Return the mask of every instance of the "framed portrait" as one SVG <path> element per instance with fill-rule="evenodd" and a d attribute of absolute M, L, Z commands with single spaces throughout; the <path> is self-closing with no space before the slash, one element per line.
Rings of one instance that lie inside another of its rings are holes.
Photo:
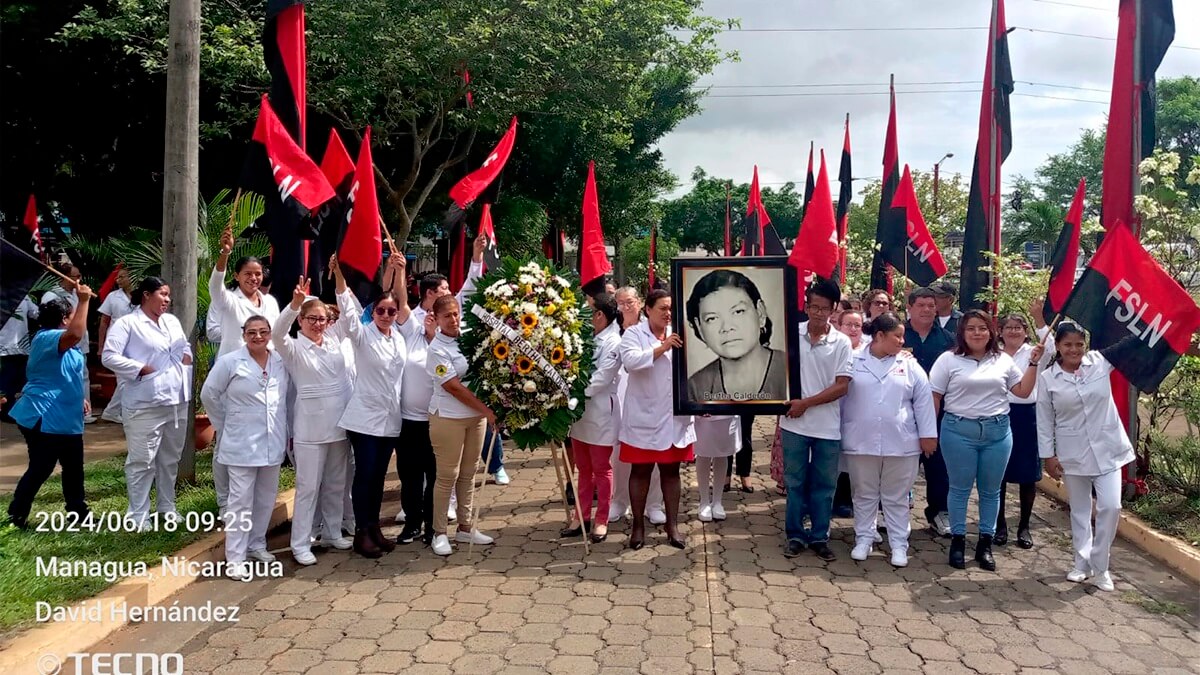
<path fill-rule="evenodd" d="M 676 258 L 672 260 L 672 288 L 673 330 L 680 335 L 684 347 L 673 357 L 674 383 L 674 412 L 678 415 L 715 414 L 781 414 L 789 400 L 800 398 L 800 373 L 796 326 L 798 321 L 797 274 L 784 257 L 726 257 L 718 258 Z"/>

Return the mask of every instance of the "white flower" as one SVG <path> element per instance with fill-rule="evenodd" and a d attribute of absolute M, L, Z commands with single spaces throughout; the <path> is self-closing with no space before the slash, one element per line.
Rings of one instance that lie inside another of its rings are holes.
<path fill-rule="evenodd" d="M 557 339 L 562 337 L 563 333 L 559 327 L 555 326 L 549 332 L 552 337 Z"/>
<path fill-rule="evenodd" d="M 568 407 L 571 411 L 575 410 L 578 404 L 578 398 L 571 398 L 568 402 Z"/>
<path fill-rule="evenodd" d="M 497 330 L 492 330 L 489 336 L 491 341 L 495 342 L 500 340 L 502 338 L 502 334 Z M 487 350 L 481 350 L 482 352 Z"/>
<path fill-rule="evenodd" d="M 536 383 L 532 380 L 527 380 L 523 383 L 522 390 L 527 393 L 532 393 L 537 391 L 537 387 Z"/>

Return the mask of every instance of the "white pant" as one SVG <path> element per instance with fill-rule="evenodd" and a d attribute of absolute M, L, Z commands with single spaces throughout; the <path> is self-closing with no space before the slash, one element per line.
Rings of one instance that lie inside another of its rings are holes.
<path fill-rule="evenodd" d="M 695 462 L 699 493 L 699 502 L 701 507 L 708 506 L 718 506 L 722 505 L 723 490 L 727 476 L 728 462 L 727 457 L 715 457 L 696 456 Z"/>
<path fill-rule="evenodd" d="M 851 481 L 856 543 L 873 542 L 877 531 L 877 515 L 881 504 L 888 535 L 889 546 L 892 551 L 907 551 L 910 531 L 910 511 L 908 503 L 908 494 L 916 479 L 919 461 L 918 456 L 880 456 L 843 454 Z"/>
<path fill-rule="evenodd" d="M 355 470 L 354 456 L 352 449 L 348 449 L 346 455 L 342 504 L 341 529 L 351 533 L 356 531 L 352 499 L 352 489 Z M 323 519 L 321 509 L 314 509 L 312 531 L 319 532 L 323 529 Z M 341 536 L 339 531 L 338 536 Z"/>
<path fill-rule="evenodd" d="M 326 524 L 321 535 L 328 539 L 341 538 L 340 526 L 343 520 L 343 505 L 347 465 L 346 456 L 349 451 L 349 442 L 345 439 L 329 443 L 313 444 L 293 442 L 293 460 L 295 467 L 295 510 L 293 514 L 290 545 L 293 553 L 310 550 L 315 513 L 320 510 L 320 521 Z"/>
<path fill-rule="evenodd" d="M 212 461 L 212 468 L 214 485 L 218 507 L 218 513 L 224 514 L 228 503 L 229 485 L 229 471 L 228 466 L 219 461 L 216 450 L 214 449 Z M 219 431 L 216 437 L 218 447 L 219 445 Z"/>
<path fill-rule="evenodd" d="M 1116 536 L 1121 510 L 1121 473 L 1119 469 L 1097 476 L 1064 475 L 1063 480 L 1068 491 L 1073 545 L 1075 553 L 1075 569 L 1099 574 L 1108 571 L 1111 546 Z M 1092 527 L 1092 493 L 1095 489 L 1095 528 Z"/>
<path fill-rule="evenodd" d="M 104 420 L 116 423 L 122 423 L 122 410 L 121 403 L 123 396 L 124 385 L 122 381 L 118 379 L 114 390 L 114 394 L 106 406 L 101 417 Z"/>
<path fill-rule="evenodd" d="M 179 463 L 186 438 L 189 404 L 185 402 L 179 404 L 129 410 L 124 410 L 124 431 L 127 443 L 127 456 L 125 468 L 130 515 L 140 519 L 149 514 L 149 496 L 152 485 L 157 488 L 157 510 L 159 514 L 175 512 L 175 486 Z"/>
<path fill-rule="evenodd" d="M 614 447 L 611 457 L 611 464 L 613 468 L 614 493 L 612 498 L 612 502 L 624 508 L 631 506 L 631 502 L 629 490 L 629 480 L 631 472 L 631 465 L 619 460 L 619 444 Z M 647 512 L 651 509 L 665 510 L 665 502 L 662 494 L 661 483 L 658 466 L 656 464 L 652 473 L 646 505 Z"/>
<path fill-rule="evenodd" d="M 266 533 L 274 507 L 279 485 L 280 465 L 259 467 L 228 466 L 229 488 L 228 515 L 225 521 L 226 543 L 226 561 L 231 562 L 242 562 L 246 560 L 248 550 L 266 550 Z"/>

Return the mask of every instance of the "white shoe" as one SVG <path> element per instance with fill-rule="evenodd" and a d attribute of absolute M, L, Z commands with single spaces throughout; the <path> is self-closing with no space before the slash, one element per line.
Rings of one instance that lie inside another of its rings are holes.
<path fill-rule="evenodd" d="M 891 553 L 891 564 L 895 567 L 899 568 L 906 567 L 908 563 L 908 558 L 906 550 L 893 550 Z"/>
<path fill-rule="evenodd" d="M 939 536 L 948 536 L 951 534 L 951 530 L 948 513 L 944 512 L 940 512 L 935 517 L 933 521 L 933 525 Z"/>
<path fill-rule="evenodd" d="M 1087 580 L 1090 575 L 1087 571 L 1076 569 L 1072 569 L 1067 575 L 1067 580 L 1076 583 L 1081 583 Z"/>
<path fill-rule="evenodd" d="M 395 523 L 402 524 L 406 523 L 406 515 L 403 508 L 398 512 L 395 518 Z"/>
<path fill-rule="evenodd" d="M 89 414 L 83 417 L 84 424 L 92 424 L 96 422 L 98 418 L 95 415 Z"/>
<path fill-rule="evenodd" d="M 249 582 L 253 580 L 252 568 L 250 564 L 246 562 L 234 562 L 228 564 L 226 568 L 226 574 L 228 578 L 245 582 Z"/>
<path fill-rule="evenodd" d="M 617 522 L 625 516 L 626 508 L 628 508 L 615 502 L 611 502 L 608 517 L 608 522 L 613 523 Z"/>
<path fill-rule="evenodd" d="M 434 553 L 440 556 L 449 556 L 453 551 L 447 536 L 443 534 L 435 536 L 432 543 L 432 549 Z"/>
<path fill-rule="evenodd" d="M 272 562 L 276 560 L 276 557 L 268 551 L 260 549 L 261 550 L 252 550 L 247 553 L 248 557 L 259 562 Z"/>
<path fill-rule="evenodd" d="M 1114 591 L 1115 586 L 1109 573 L 1105 571 L 1093 577 L 1092 582 L 1098 589 L 1108 592 Z"/>
<path fill-rule="evenodd" d="M 699 507 L 698 518 L 701 522 L 712 522 L 713 518 L 713 511 L 712 506 L 706 504 Z"/>
<path fill-rule="evenodd" d="M 159 512 L 159 519 L 160 523 L 167 524 L 177 525 L 182 522 L 182 518 L 176 511 L 171 511 L 167 512 Z"/>
<path fill-rule="evenodd" d="M 665 511 L 660 508 L 650 508 L 647 512 L 647 516 L 651 524 L 656 525 L 664 525 L 667 521 L 667 517 Z"/>
<path fill-rule="evenodd" d="M 309 550 L 302 550 L 298 551 L 293 551 L 293 556 L 296 562 L 300 565 L 307 566 L 315 564 L 317 561 L 315 555 Z"/>
<path fill-rule="evenodd" d="M 712 518 L 716 521 L 722 521 L 727 518 L 727 514 L 721 503 L 717 503 L 712 505 Z"/>
<path fill-rule="evenodd" d="M 104 421 L 116 424 L 123 424 L 122 416 L 115 414 L 109 415 L 106 409 L 105 412 L 101 415 L 100 419 Z"/>
<path fill-rule="evenodd" d="M 511 482 L 509 477 L 502 466 L 496 473 L 492 474 L 493 479 L 496 485 L 507 485 Z"/>
<path fill-rule="evenodd" d="M 319 538 L 314 542 L 314 546 L 328 548 L 332 548 L 338 550 L 349 550 L 352 548 L 353 544 L 352 540 L 344 537 L 336 537 L 338 538 L 331 539 Z"/>
<path fill-rule="evenodd" d="M 484 534 L 473 528 L 470 533 L 464 532 L 460 530 L 455 533 L 455 541 L 458 543 L 473 543 L 476 545 L 489 545 L 494 543 L 494 538 Z"/>
<path fill-rule="evenodd" d="M 883 542 L 883 538 L 881 534 L 876 530 L 873 536 L 873 540 L 874 544 L 880 544 Z"/>
<path fill-rule="evenodd" d="M 860 561 L 865 561 L 869 556 L 872 551 L 872 544 L 868 542 L 858 542 L 853 548 L 850 555 L 853 560 Z"/>

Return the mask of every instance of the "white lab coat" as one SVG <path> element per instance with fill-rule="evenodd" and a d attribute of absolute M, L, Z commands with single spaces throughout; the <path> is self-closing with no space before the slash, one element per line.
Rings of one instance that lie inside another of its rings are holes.
<path fill-rule="evenodd" d="M 1039 374 L 1037 392 L 1037 419 L 1039 454 L 1043 459 L 1057 455 L 1065 474 L 1081 476 L 1098 476 L 1114 471 L 1134 460 L 1134 452 L 1113 400 L 1109 377 L 1114 368 L 1099 351 L 1088 351 L 1075 374 L 1066 372 L 1057 364 Z"/>
<path fill-rule="evenodd" d="M 357 316 L 345 312 L 340 316 L 337 329 L 325 331 L 319 346 L 299 332 L 294 339 L 288 333 L 300 312 L 292 310 L 290 303 L 281 312 L 272 329 L 272 342 L 288 369 L 291 383 L 295 392 L 295 401 L 292 411 L 292 435 L 297 443 L 318 444 L 338 441 L 346 439 L 345 430 L 337 426 L 351 398 L 352 382 L 346 353 L 337 334 L 349 330 L 344 324 L 359 321 Z"/>
<path fill-rule="evenodd" d="M 289 378 L 281 357 L 273 351 L 268 352 L 266 374 L 245 347 L 219 358 L 207 377 L 200 395 L 212 423 L 219 433 L 217 455 L 223 464 L 230 467 L 263 467 L 281 465 L 285 454 L 288 437 L 286 397 Z"/>
<path fill-rule="evenodd" d="M 353 294 L 348 292 L 338 295 L 339 310 L 343 316 L 348 314 L 355 319 L 345 324 L 349 339 L 354 347 L 356 376 L 350 401 L 338 424 L 343 430 L 379 437 L 398 436 L 402 422 L 401 400 L 403 373 L 407 360 L 406 333 L 413 328 L 412 316 L 404 325 L 393 325 L 390 335 L 383 335 L 373 322 L 364 325 L 359 320 L 362 310 Z"/>
<path fill-rule="evenodd" d="M 842 399 L 842 454 L 850 455 L 895 456 L 914 456 L 920 453 L 919 438 L 937 438 L 936 418 L 931 390 L 927 376 L 914 358 L 905 354 L 880 359 L 872 356 L 868 348 L 853 354 L 851 382 L 847 395 Z"/>
<path fill-rule="evenodd" d="M 257 295 L 262 305 L 257 305 L 238 288 L 231 290 L 224 285 L 225 273 L 214 268 L 209 280 L 210 309 L 214 309 L 219 318 L 221 337 L 218 358 L 245 346 L 241 331 L 247 319 L 255 315 L 263 316 L 272 325 L 279 318 L 280 310 L 275 297 L 257 290 Z"/>
<path fill-rule="evenodd" d="M 114 373 L 120 382 L 124 383 L 122 406 L 125 411 L 162 406 L 172 406 L 191 400 L 192 365 L 183 363 L 184 357 L 192 358 L 191 349 L 180 323 L 173 314 L 163 313 L 156 322 L 139 308 L 113 322 L 108 331 L 101 358 L 103 365 Z M 140 372 L 148 363 L 155 371 L 141 377 Z"/>
<path fill-rule="evenodd" d="M 571 426 L 570 438 L 594 445 L 614 445 L 617 441 L 621 418 L 621 404 L 617 396 L 621 365 L 619 351 L 621 340 L 619 323 L 613 322 L 595 336 L 594 371 L 585 392 L 587 399 L 582 417 Z"/>
<path fill-rule="evenodd" d="M 695 442 L 694 418 L 690 416 L 675 416 L 673 412 L 673 391 L 672 360 L 673 354 L 669 351 L 656 360 L 652 352 L 662 344 L 651 332 L 647 321 L 626 330 L 619 346 L 620 360 L 628 374 L 619 441 L 644 450 L 666 451 L 674 447 L 685 447 Z"/>

